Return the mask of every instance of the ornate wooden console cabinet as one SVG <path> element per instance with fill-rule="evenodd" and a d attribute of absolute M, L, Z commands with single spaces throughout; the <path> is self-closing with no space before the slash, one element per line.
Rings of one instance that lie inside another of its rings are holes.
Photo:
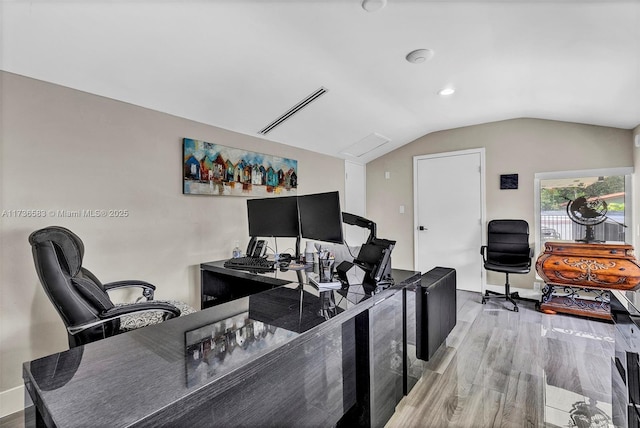
<path fill-rule="evenodd" d="M 544 251 L 536 260 L 536 270 L 545 283 L 540 308 L 556 311 L 610 320 L 611 318 L 609 290 L 614 289 L 626 291 L 634 290 L 640 287 L 640 265 L 634 255 L 633 246 L 622 243 L 586 243 L 557 241 L 559 242 L 546 242 Z"/>

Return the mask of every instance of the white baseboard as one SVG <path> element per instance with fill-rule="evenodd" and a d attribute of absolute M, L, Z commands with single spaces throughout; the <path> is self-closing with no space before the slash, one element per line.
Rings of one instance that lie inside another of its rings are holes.
<path fill-rule="evenodd" d="M 30 399 L 28 399 L 28 403 L 25 403 L 25 389 L 23 385 L 21 385 L 14 388 L 0 392 L 0 418 L 2 418 L 17 412 L 21 411 L 32 404 Z"/>

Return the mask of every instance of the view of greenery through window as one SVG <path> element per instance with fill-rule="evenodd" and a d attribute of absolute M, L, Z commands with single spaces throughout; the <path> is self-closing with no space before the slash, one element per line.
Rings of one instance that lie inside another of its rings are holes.
<path fill-rule="evenodd" d="M 625 182 L 625 176 L 607 176 L 605 177 L 589 177 L 541 180 L 540 185 L 541 228 L 540 235 L 543 241 L 550 240 L 574 240 L 583 238 L 585 233 L 585 227 L 574 224 L 568 217 L 566 210 L 568 202 L 579 197 L 584 197 L 589 201 L 598 199 L 606 203 L 608 220 L 596 227 L 596 238 L 605 241 L 624 241 L 624 228 Z"/>

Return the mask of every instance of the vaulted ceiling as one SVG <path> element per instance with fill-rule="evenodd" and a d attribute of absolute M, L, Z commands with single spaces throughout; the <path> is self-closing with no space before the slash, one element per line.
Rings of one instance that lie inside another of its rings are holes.
<path fill-rule="evenodd" d="M 35 0 L 29 1 L 1 0 L 0 69 L 274 141 L 364 163 L 433 131 L 519 117 L 532 117 L 630 129 L 640 124 L 640 0 L 565 1 L 443 1 L 389 0 L 381 10 L 365 12 L 361 0 Z M 328 90 L 264 136 L 257 132 L 321 87 Z M 429 48 L 434 56 L 420 63 L 409 63 L 405 58 L 410 51 Z M 442 88 L 454 88 L 456 93 L 446 96 L 437 94 Z"/>

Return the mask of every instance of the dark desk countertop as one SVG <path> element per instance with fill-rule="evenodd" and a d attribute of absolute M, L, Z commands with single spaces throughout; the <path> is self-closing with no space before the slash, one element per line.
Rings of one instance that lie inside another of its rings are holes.
<path fill-rule="evenodd" d="M 630 291 L 612 290 L 612 294 L 617 298 L 617 302 L 612 300 L 612 312 L 614 315 L 614 321 L 617 327 L 617 331 L 619 338 L 623 338 L 626 345 L 626 350 L 630 352 L 640 353 L 640 290 Z M 619 308 L 618 301 L 623 308 Z"/>
<path fill-rule="evenodd" d="M 304 333 L 322 329 L 327 325 L 366 310 L 378 301 L 396 293 L 402 287 L 391 287 L 385 290 L 377 290 L 370 287 L 352 286 L 344 290 L 321 291 L 304 281 L 300 285 L 298 272 L 288 271 L 259 276 L 267 282 L 277 282 L 279 287 L 159 324 L 116 336 L 23 364 L 24 383 L 44 408 L 43 417 L 61 427 L 109 426 L 114 427 L 135 424 L 164 408 L 216 382 L 214 396 L 242 381 L 242 368 L 264 358 L 296 340 L 304 340 Z M 397 283 L 416 277 L 417 272 L 393 271 Z M 217 263 L 207 263 L 209 269 L 225 269 Z M 232 275 L 245 275 L 239 271 Z"/>
<path fill-rule="evenodd" d="M 628 308 L 630 313 L 636 316 L 640 316 L 640 290 L 630 291 L 619 291 L 617 290 L 613 292 L 618 298 L 622 298 L 626 303 L 627 308 Z"/>
<path fill-rule="evenodd" d="M 240 278 L 245 278 L 254 281 L 259 281 L 271 285 L 278 286 L 290 283 L 300 283 L 298 282 L 308 283 L 308 276 L 310 272 L 314 272 L 314 266 L 308 266 L 304 269 L 298 270 L 288 269 L 284 270 L 278 269 L 269 272 L 265 272 L 257 274 L 240 270 L 233 270 L 224 267 L 224 260 L 220 261 L 207 262 L 200 265 L 202 270 L 210 271 L 222 274 L 231 275 Z M 419 272 L 399 269 L 392 269 L 392 274 L 395 284 L 403 284 L 414 281 L 420 274 Z M 387 288 L 387 286 L 377 288 L 380 289 Z M 377 287 L 370 287 L 374 289 Z"/>

